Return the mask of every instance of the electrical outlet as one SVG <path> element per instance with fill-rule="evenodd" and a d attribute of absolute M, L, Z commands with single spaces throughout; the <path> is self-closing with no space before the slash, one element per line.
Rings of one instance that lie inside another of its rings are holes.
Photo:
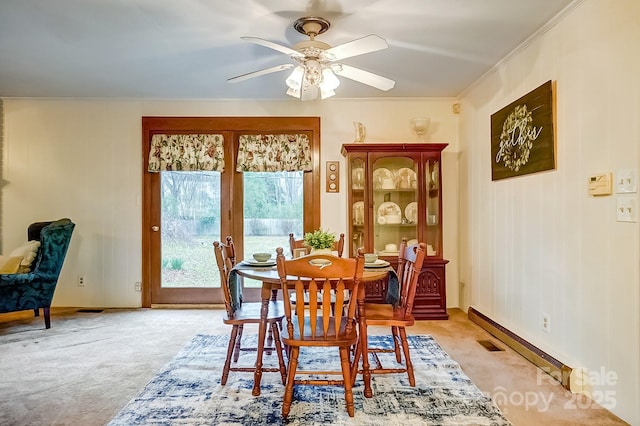
<path fill-rule="evenodd" d="M 618 170 L 616 174 L 616 193 L 633 193 L 637 192 L 637 169 L 625 169 L 621 170 Z"/>
<path fill-rule="evenodd" d="M 546 313 L 543 313 L 542 316 L 542 328 L 545 332 L 550 333 L 551 329 L 550 330 L 551 325 L 550 324 L 550 315 Z"/>
<path fill-rule="evenodd" d="M 134 287 L 136 292 L 137 290 L 139 293 L 142 289 L 142 283 L 140 282 L 136 282 Z"/>
<path fill-rule="evenodd" d="M 623 196 L 618 196 L 616 202 L 616 220 L 619 222 L 637 222 L 637 201 L 635 197 Z"/>
<path fill-rule="evenodd" d="M 86 284 L 86 277 L 84 276 L 78 276 L 78 286 L 84 287 Z"/>

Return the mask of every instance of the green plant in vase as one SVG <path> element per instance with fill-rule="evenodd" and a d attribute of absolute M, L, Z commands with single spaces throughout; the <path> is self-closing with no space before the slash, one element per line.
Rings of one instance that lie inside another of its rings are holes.
<path fill-rule="evenodd" d="M 306 233 L 304 236 L 304 245 L 310 247 L 312 251 L 325 250 L 331 250 L 334 244 L 335 240 L 335 233 L 319 229 L 314 231 Z"/>

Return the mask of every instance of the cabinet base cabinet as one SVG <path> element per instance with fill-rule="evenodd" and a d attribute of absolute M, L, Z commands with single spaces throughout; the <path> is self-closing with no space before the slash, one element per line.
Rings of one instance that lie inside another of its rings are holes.
<path fill-rule="evenodd" d="M 371 281 L 365 282 L 365 302 L 372 303 L 385 303 L 385 298 L 387 291 L 387 279 L 380 279 L 382 280 Z"/>
<path fill-rule="evenodd" d="M 445 266 L 449 260 L 441 259 L 426 262 L 419 275 L 412 313 L 417 320 L 447 320 L 448 316 L 446 308 L 446 279 Z M 387 279 L 366 282 L 365 293 L 365 301 L 371 303 L 385 303 L 387 288 Z M 392 263 L 392 267 L 396 269 L 398 265 Z"/>
<path fill-rule="evenodd" d="M 443 259 L 439 261 L 434 261 L 426 263 L 419 275 L 414 302 L 414 306 L 412 312 L 415 318 L 419 320 L 444 320 L 448 319 L 446 307 L 446 281 L 445 266 L 448 261 Z"/>

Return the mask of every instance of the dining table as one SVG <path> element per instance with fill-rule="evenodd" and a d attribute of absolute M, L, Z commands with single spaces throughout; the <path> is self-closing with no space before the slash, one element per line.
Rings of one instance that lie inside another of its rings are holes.
<path fill-rule="evenodd" d="M 276 267 L 273 262 L 263 266 L 248 262 L 238 262 L 229 274 L 229 286 L 233 304 L 242 304 L 242 281 L 241 277 L 253 279 L 262 282 L 261 293 L 261 307 L 258 337 L 258 345 L 254 376 L 254 383 L 252 391 L 252 396 L 259 396 L 262 375 L 264 343 L 266 335 L 269 300 L 276 300 L 281 286 L 280 278 Z M 357 297 L 359 333 L 359 343 L 363 349 L 368 347 L 367 327 L 365 321 L 366 315 L 364 304 L 365 294 L 365 287 L 367 283 L 387 279 L 388 284 L 387 302 L 393 304 L 397 302 L 394 298 L 399 296 L 398 281 L 395 272 L 388 264 L 383 267 L 378 266 L 372 267 L 365 266 L 361 283 L 359 287 Z M 362 370 L 364 385 L 364 395 L 368 398 L 373 396 L 371 385 L 371 375 L 367 356 L 362 356 Z M 362 350 L 365 355 L 366 350 Z"/>

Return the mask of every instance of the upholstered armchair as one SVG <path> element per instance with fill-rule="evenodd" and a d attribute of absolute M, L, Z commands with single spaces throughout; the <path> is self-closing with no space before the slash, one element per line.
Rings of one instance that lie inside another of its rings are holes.
<path fill-rule="evenodd" d="M 42 307 L 46 329 L 50 329 L 50 306 L 75 225 L 71 220 L 66 218 L 51 222 L 39 222 L 31 224 L 28 228 L 28 241 L 40 241 L 40 246 L 35 259 L 32 264 L 31 271 L 27 273 L 0 274 L 0 313 L 28 310 L 33 310 L 36 317 L 40 315 L 38 310 Z"/>

